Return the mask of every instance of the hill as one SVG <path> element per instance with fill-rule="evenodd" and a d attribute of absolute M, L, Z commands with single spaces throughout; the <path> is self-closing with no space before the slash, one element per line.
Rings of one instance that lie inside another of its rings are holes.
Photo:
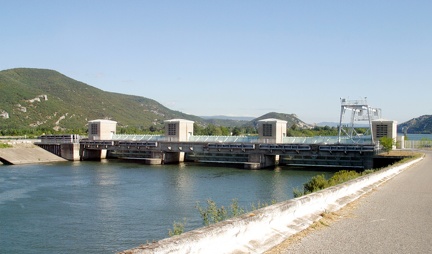
<path fill-rule="evenodd" d="M 42 130 L 46 132 L 54 131 L 74 132 L 86 129 L 86 125 L 89 120 L 100 119 L 110 119 L 118 122 L 118 132 L 122 128 L 134 128 L 138 130 L 161 130 L 165 120 L 179 118 L 193 121 L 202 126 L 212 125 L 228 127 L 256 127 L 259 119 L 274 118 L 288 121 L 288 128 L 294 124 L 301 128 L 311 128 L 311 126 L 298 119 L 295 114 L 269 113 L 255 119 L 247 118 L 233 118 L 220 116 L 203 118 L 168 109 L 156 101 L 144 97 L 107 92 L 68 77 L 54 70 L 26 68 L 9 69 L 0 72 L 0 130 Z"/>
<path fill-rule="evenodd" d="M 111 119 L 117 121 L 119 127 L 133 126 L 139 128 L 148 128 L 152 125 L 160 129 L 163 125 L 163 120 L 179 118 L 202 122 L 201 118 L 168 109 L 156 101 L 143 97 L 107 92 L 70 78 L 54 70 L 21 68 L 0 71 L 0 128 L 7 129 L 38 128 L 60 130 L 68 130 L 84 128 L 88 120 L 99 119 Z"/>
<path fill-rule="evenodd" d="M 305 129 L 310 129 L 314 127 L 304 122 L 297 117 L 297 115 L 293 114 L 278 113 L 274 112 L 271 112 L 264 115 L 253 120 L 252 120 L 250 124 L 252 124 L 256 126 L 259 120 L 271 118 L 288 121 L 287 122 L 287 127 L 289 128 L 294 125 L 295 125 L 300 128 Z"/>
<path fill-rule="evenodd" d="M 398 125 L 398 132 L 402 133 L 406 131 L 407 133 L 414 134 L 432 134 L 432 115 L 422 115 L 424 116 L 417 117 Z"/>

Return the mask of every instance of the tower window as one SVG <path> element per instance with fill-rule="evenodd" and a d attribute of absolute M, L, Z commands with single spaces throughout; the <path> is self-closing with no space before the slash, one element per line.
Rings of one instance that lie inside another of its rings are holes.
<path fill-rule="evenodd" d="M 263 124 L 263 136 L 267 137 L 271 137 L 273 136 L 272 133 L 272 124 Z"/>
<path fill-rule="evenodd" d="M 168 135 L 173 136 L 177 135 L 176 134 L 176 124 L 168 124 Z"/>
<path fill-rule="evenodd" d="M 98 135 L 98 124 L 96 123 L 92 123 L 90 126 L 90 134 L 93 135 Z"/>
<path fill-rule="evenodd" d="M 388 126 L 386 125 L 380 124 L 382 125 L 377 125 L 376 128 L 376 137 L 379 138 L 383 137 L 387 137 L 388 131 Z"/>

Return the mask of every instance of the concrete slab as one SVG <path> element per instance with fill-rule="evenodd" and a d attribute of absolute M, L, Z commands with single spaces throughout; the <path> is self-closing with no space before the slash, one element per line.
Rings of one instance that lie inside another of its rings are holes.
<path fill-rule="evenodd" d="M 25 164 L 40 163 L 53 162 L 68 161 L 47 151 L 41 148 L 30 143 L 20 143 L 18 144 L 11 144 L 14 146 L 11 148 L 4 148 L 0 149 L 0 161 L 4 164 L 11 164 L 15 165 L 20 164 Z"/>

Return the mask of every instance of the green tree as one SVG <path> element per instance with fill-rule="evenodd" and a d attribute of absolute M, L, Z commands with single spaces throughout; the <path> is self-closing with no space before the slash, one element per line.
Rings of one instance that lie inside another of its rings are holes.
<path fill-rule="evenodd" d="M 242 135 L 242 130 L 238 127 L 234 127 L 232 131 L 232 135 L 234 136 L 238 136 Z"/>
<path fill-rule="evenodd" d="M 387 137 L 381 137 L 379 140 L 382 147 L 383 147 L 384 151 L 389 152 L 394 148 L 392 147 L 396 144 L 394 139 Z"/>

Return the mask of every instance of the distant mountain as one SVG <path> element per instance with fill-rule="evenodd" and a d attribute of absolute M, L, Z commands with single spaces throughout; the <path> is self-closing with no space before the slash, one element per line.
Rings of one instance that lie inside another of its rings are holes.
<path fill-rule="evenodd" d="M 153 126 L 161 129 L 164 120 L 178 118 L 192 120 L 198 122 L 205 122 L 201 118 L 168 109 L 156 101 L 143 97 L 107 92 L 67 77 L 60 73 L 52 70 L 20 68 L 0 71 L 0 129 L 17 129 L 42 127 L 47 129 L 68 130 L 85 127 L 88 120 L 101 119 L 111 119 L 117 121 L 119 126 L 130 126 L 146 128 Z"/>
<path fill-rule="evenodd" d="M 275 112 L 271 112 L 266 114 L 251 121 L 250 124 L 252 124 L 255 126 L 257 126 L 259 120 L 261 120 L 271 118 L 288 121 L 287 122 L 287 127 L 290 128 L 294 123 L 297 127 L 302 128 L 308 129 L 313 128 L 313 126 L 304 122 L 297 117 L 297 115 L 293 114 L 277 113 Z"/>
<path fill-rule="evenodd" d="M 398 125 L 398 132 L 402 133 L 406 132 L 412 134 L 432 134 L 432 115 L 424 115 L 419 117 L 418 117 Z"/>

